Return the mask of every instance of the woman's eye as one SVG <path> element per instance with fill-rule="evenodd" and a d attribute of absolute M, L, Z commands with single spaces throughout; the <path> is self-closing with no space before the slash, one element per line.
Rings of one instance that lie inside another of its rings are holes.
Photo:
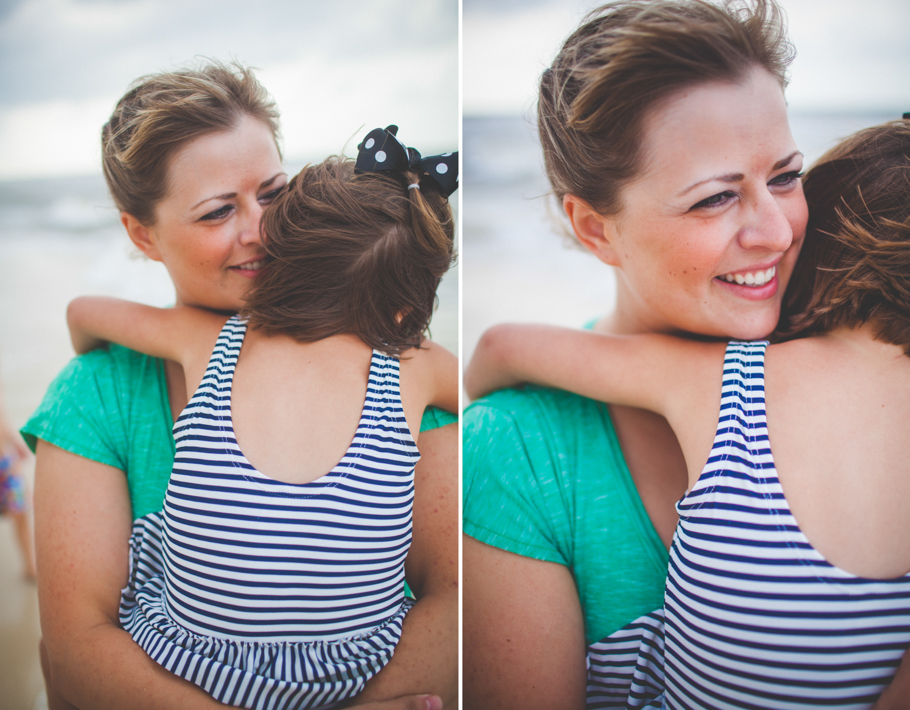
<path fill-rule="evenodd" d="M 726 191 L 711 196 L 699 202 L 692 206 L 692 210 L 704 208 L 710 208 L 720 206 L 736 196 L 732 191 Z"/>
<path fill-rule="evenodd" d="M 794 183 L 803 177 L 804 173 L 799 171 L 792 171 L 777 176 L 770 181 L 769 184 L 777 186 L 787 186 Z"/>
<path fill-rule="evenodd" d="M 225 205 L 205 215 L 200 218 L 200 219 L 205 221 L 216 220 L 220 219 L 229 215 L 233 208 L 233 205 Z"/>
<path fill-rule="evenodd" d="M 285 187 L 281 187 L 271 191 L 263 195 L 259 199 L 260 204 L 270 204 L 282 191 Z"/>

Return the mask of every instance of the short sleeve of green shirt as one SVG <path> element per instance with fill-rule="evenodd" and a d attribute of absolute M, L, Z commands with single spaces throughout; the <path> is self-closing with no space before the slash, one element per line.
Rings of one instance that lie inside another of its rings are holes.
<path fill-rule="evenodd" d="M 424 412 L 421 423 L 420 432 L 442 427 L 454 423 L 458 422 L 458 416 L 445 410 L 434 407 L 428 407 Z"/>
<path fill-rule="evenodd" d="M 33 451 L 39 438 L 72 453 L 124 471 L 127 476 L 134 519 L 162 509 L 166 488 L 174 458 L 172 424 L 162 361 L 112 344 L 107 350 L 99 350 L 74 358 L 51 384 L 41 404 L 22 429 L 23 436 Z"/>
<path fill-rule="evenodd" d="M 604 638 L 640 616 L 662 606 L 668 556 L 645 511 L 627 469 L 606 405 L 562 391 L 530 387 L 493 393 L 467 407 L 463 417 L 463 516 L 464 532 L 482 542 L 516 554 L 566 565 L 573 572 L 585 618 L 587 643 Z"/>

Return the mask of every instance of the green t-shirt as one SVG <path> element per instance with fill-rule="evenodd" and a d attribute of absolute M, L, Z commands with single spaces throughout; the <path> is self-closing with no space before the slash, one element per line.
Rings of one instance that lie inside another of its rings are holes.
<path fill-rule="evenodd" d="M 22 429 L 22 435 L 34 452 L 38 437 L 71 453 L 120 469 L 126 473 L 134 519 L 161 510 L 175 454 L 171 415 L 162 361 L 113 344 L 106 350 L 99 350 L 74 358 L 50 385 L 42 403 Z M 424 413 L 421 432 L 457 421 L 457 416 L 441 410 L 429 409 Z"/>
<path fill-rule="evenodd" d="M 635 619 L 662 606 L 669 556 L 649 519 L 630 476 L 605 404 L 562 391 L 529 386 L 492 393 L 469 406 L 463 415 L 463 532 L 482 542 L 510 552 L 567 566 L 574 576 L 584 615 L 587 643 L 604 638 Z"/>

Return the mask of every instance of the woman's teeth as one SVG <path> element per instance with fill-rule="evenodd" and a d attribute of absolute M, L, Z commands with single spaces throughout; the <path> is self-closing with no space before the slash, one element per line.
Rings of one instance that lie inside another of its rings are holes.
<path fill-rule="evenodd" d="M 730 274 L 726 274 L 719 277 L 731 283 L 735 283 L 740 285 L 757 286 L 762 286 L 771 280 L 774 276 L 776 272 L 776 266 L 773 266 L 764 271 Z"/>
<path fill-rule="evenodd" d="M 260 260 L 258 261 L 253 261 L 238 265 L 232 268 L 246 270 L 258 270 L 264 267 L 264 261 Z"/>

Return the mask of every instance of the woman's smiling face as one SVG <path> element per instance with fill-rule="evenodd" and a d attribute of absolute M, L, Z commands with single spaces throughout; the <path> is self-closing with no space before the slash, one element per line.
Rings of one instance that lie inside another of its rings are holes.
<path fill-rule="evenodd" d="M 790 132 L 783 93 L 778 81 L 763 69 L 754 68 L 738 83 L 706 83 L 676 92 L 650 110 L 643 124 L 643 171 L 622 193 L 622 209 L 616 216 L 594 216 L 605 236 L 592 250 L 603 260 L 617 266 L 618 292 L 616 327 L 622 331 L 687 332 L 711 336 L 753 339 L 767 336 L 777 324 L 781 301 L 801 246 L 808 218 L 800 177 L 803 161 Z"/>
<path fill-rule="evenodd" d="M 264 255 L 260 240 L 259 223 L 263 210 L 287 182 L 272 132 L 266 124 L 249 116 L 242 116 L 231 130 L 203 135 L 180 148 L 170 160 L 166 196 L 155 206 L 155 224 L 143 226 L 124 213 L 123 220 L 133 240 L 148 257 L 164 263 L 174 284 L 178 303 L 231 312 L 239 310 L 244 296 L 261 268 Z"/>

